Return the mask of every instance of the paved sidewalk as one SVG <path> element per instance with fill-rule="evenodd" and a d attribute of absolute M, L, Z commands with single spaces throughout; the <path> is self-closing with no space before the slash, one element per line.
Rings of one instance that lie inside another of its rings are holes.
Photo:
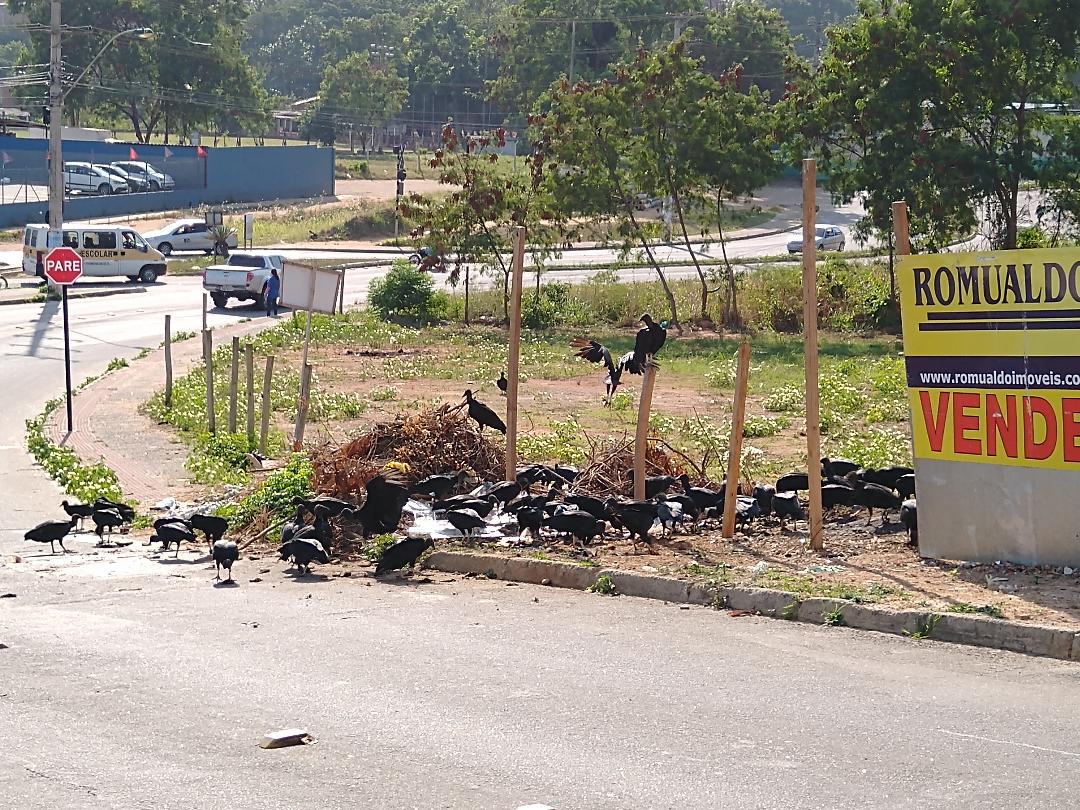
<path fill-rule="evenodd" d="M 176 495 L 191 485 L 185 465 L 188 450 L 171 429 L 158 425 L 140 411 L 141 405 L 155 392 L 164 387 L 164 350 L 158 349 L 146 357 L 131 362 L 129 367 L 109 373 L 73 397 L 74 433 L 67 434 L 65 407 L 58 408 L 47 427 L 53 442 L 72 448 L 84 463 L 103 461 L 116 472 L 125 496 L 139 501 L 144 507 L 170 495 Z M 197 337 L 173 344 L 174 380 L 199 366 L 202 359 L 202 341 Z M 279 322 L 265 319 L 258 319 L 213 330 L 215 348 L 232 337 L 253 334 Z"/>

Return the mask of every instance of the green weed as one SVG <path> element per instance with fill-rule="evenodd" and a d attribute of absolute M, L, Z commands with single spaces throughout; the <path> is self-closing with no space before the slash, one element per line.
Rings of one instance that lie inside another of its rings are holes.
<path fill-rule="evenodd" d="M 612 577 L 607 574 L 601 574 L 596 580 L 593 585 L 586 589 L 590 592 L 605 595 L 616 595 L 616 589 Z"/>
<path fill-rule="evenodd" d="M 990 604 L 978 606 L 963 602 L 959 602 L 949 606 L 948 611 L 952 613 L 963 614 L 980 614 L 988 616 L 992 618 L 1001 619 L 1005 619 L 1005 614 L 999 606 Z"/>

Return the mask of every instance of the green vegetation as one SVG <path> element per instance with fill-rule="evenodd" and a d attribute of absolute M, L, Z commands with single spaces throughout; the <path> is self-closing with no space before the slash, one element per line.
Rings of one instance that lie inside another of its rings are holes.
<path fill-rule="evenodd" d="M 920 641 L 930 637 L 933 631 L 942 617 L 938 614 L 931 613 L 924 618 L 920 618 L 916 623 L 915 631 L 903 630 L 902 634 L 914 640 Z"/>
<path fill-rule="evenodd" d="M 232 529 L 250 526 L 258 522 L 264 525 L 285 519 L 296 512 L 291 500 L 296 497 L 309 497 L 311 493 L 313 470 L 306 455 L 299 453 L 292 455 L 285 467 L 270 473 L 245 497 L 239 501 L 219 508 L 218 514 L 228 519 Z"/>
<path fill-rule="evenodd" d="M 368 293 L 368 305 L 381 317 L 385 319 L 395 316 L 413 317 L 423 321 L 430 320 L 436 313 L 438 299 L 446 296 L 435 292 L 431 274 L 422 270 L 403 260 L 397 260 L 384 276 L 375 279 L 370 283 Z"/>
<path fill-rule="evenodd" d="M 880 602 L 886 599 L 903 597 L 905 593 L 902 589 L 877 582 L 871 582 L 863 586 L 826 580 L 817 580 L 810 576 L 793 574 L 774 569 L 770 569 L 754 577 L 753 584 L 762 587 L 772 588 L 804 596 L 821 597 L 846 600 L 861 604 L 870 604 Z"/>
<path fill-rule="evenodd" d="M 948 612 L 960 614 L 981 614 L 992 618 L 1001 619 L 1005 618 L 1005 614 L 999 606 L 995 605 L 982 605 L 978 606 L 963 602 L 959 602 L 948 606 Z"/>
<path fill-rule="evenodd" d="M 272 209 L 269 216 L 257 218 L 255 229 L 255 239 L 257 245 L 270 245 L 284 243 L 309 242 L 313 233 L 318 241 L 347 240 L 380 240 L 392 236 L 394 231 L 394 203 L 363 200 L 349 205 L 319 206 L 311 208 L 290 207 L 282 210 Z M 403 221 L 401 227 L 404 232 L 408 232 L 409 224 Z"/>
<path fill-rule="evenodd" d="M 588 592 L 606 595 L 617 595 L 613 579 L 609 574 L 600 574 L 597 578 L 593 585 L 588 588 Z"/>
<path fill-rule="evenodd" d="M 45 426 L 53 413 L 65 403 L 63 399 L 58 398 L 47 401 L 44 411 L 37 417 L 26 421 L 26 442 L 28 451 L 52 479 L 56 481 L 66 492 L 84 502 L 92 502 L 100 497 L 120 501 L 123 495 L 115 472 L 103 463 L 84 464 L 72 449 L 54 444 L 46 433 Z"/>
<path fill-rule="evenodd" d="M 378 535 L 369 539 L 365 545 L 363 551 L 364 556 L 371 562 L 377 562 L 388 548 L 398 542 L 399 538 L 391 533 L 387 534 Z"/>
<path fill-rule="evenodd" d="M 831 611 L 826 611 L 822 613 L 822 621 L 825 626 L 841 626 L 844 622 L 842 613 L 844 609 L 838 608 Z"/>

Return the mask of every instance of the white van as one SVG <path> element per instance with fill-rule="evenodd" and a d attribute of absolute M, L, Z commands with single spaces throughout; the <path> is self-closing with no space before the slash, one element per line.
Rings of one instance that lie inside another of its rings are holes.
<path fill-rule="evenodd" d="M 87 224 L 64 225 L 62 233 L 62 245 L 75 249 L 83 258 L 83 275 L 96 277 L 125 276 L 132 281 L 138 280 L 144 283 L 153 283 L 158 277 L 166 274 L 166 261 L 164 256 L 152 247 L 133 229 L 127 227 L 99 226 Z M 22 266 L 24 273 L 44 278 L 44 259 L 50 249 L 47 245 L 48 225 L 27 225 L 25 229 Z"/>

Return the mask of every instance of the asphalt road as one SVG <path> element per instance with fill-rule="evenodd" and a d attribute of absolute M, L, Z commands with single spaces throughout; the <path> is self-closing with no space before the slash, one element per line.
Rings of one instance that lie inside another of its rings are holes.
<path fill-rule="evenodd" d="M 16 593 L 0 607 L 0 726 L 8 730 L 0 755 L 0 796 L 12 808 L 223 808 L 513 808 L 536 803 L 558 808 L 650 808 L 1044 808 L 1070 806 L 1078 786 L 1080 689 L 1075 665 L 831 628 L 820 628 L 657 603 L 434 575 L 432 584 L 369 584 L 367 577 L 304 582 L 284 575 L 284 563 L 240 562 L 235 588 L 213 588 L 210 570 L 192 554 L 155 560 L 144 550 L 113 556 L 31 557 L 0 569 L 0 593 Z M 310 747 L 268 751 L 255 747 L 264 732 L 302 726 L 319 741 Z"/>

